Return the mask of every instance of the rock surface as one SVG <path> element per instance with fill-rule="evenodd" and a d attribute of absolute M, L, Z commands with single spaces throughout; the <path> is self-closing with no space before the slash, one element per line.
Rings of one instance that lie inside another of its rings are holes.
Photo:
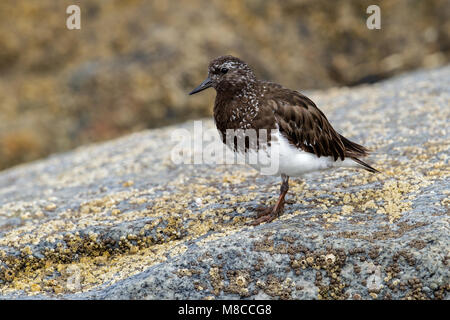
<path fill-rule="evenodd" d="M 305 299 L 448 299 L 449 281 L 449 171 L 450 67 L 413 73 L 378 84 L 350 89 L 344 88 L 308 93 L 342 134 L 376 150 L 369 161 L 383 173 L 375 175 L 361 171 L 343 170 L 310 174 L 303 179 L 292 179 L 285 215 L 273 222 L 255 227 L 246 226 L 255 214 L 251 209 L 263 202 L 274 203 L 279 187 L 279 178 L 263 176 L 245 166 L 173 165 L 170 152 L 177 143 L 170 138 L 175 129 L 187 129 L 194 136 L 192 123 L 137 133 L 110 142 L 87 146 L 34 163 L 16 167 L 0 173 L 0 298 L 129 299 L 220 299 L 224 298 Z M 204 127 L 213 127 L 210 119 L 202 121 Z"/>

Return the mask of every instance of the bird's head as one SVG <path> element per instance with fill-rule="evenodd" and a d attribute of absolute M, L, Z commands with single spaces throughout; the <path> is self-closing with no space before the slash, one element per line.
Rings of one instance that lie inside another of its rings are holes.
<path fill-rule="evenodd" d="M 252 70 L 245 62 L 240 59 L 230 55 L 219 57 L 211 61 L 208 68 L 208 76 L 199 86 L 189 93 L 191 95 L 199 92 L 211 87 L 215 88 L 219 92 L 223 91 L 232 92 L 236 92 L 255 82 L 255 76 Z"/>

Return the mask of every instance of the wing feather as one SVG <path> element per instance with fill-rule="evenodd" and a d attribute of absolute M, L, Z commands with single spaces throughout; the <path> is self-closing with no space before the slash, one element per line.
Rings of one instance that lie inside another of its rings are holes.
<path fill-rule="evenodd" d="M 324 156 L 332 156 L 335 161 L 339 159 L 343 160 L 347 157 L 357 157 L 367 155 L 367 149 L 355 143 L 351 142 L 335 131 L 322 111 L 308 98 L 301 93 L 284 88 L 277 87 L 268 98 L 271 100 L 269 104 L 271 105 L 281 133 L 287 138 L 289 142 L 307 152 L 313 153 L 319 157 Z"/>

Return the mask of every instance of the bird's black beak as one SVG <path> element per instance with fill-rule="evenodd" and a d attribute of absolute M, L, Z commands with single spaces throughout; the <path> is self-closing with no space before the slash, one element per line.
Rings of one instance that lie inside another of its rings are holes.
<path fill-rule="evenodd" d="M 192 95 L 199 92 L 211 87 L 212 85 L 212 81 L 208 78 L 205 79 L 200 85 L 189 93 L 189 95 Z"/>

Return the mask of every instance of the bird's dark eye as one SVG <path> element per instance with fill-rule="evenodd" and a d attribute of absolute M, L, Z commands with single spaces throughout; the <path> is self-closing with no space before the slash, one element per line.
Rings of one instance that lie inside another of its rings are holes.
<path fill-rule="evenodd" d="M 228 71 L 228 69 L 226 68 L 221 68 L 220 71 L 222 74 L 226 74 Z"/>

